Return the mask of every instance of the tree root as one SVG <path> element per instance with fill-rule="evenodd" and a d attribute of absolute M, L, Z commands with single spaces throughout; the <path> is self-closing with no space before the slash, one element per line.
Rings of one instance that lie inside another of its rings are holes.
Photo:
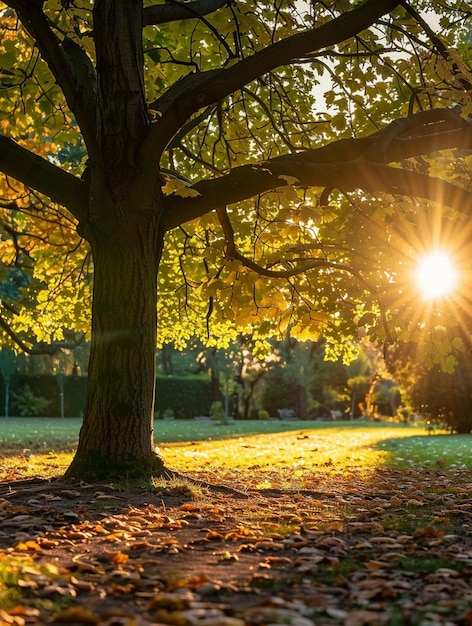
<path fill-rule="evenodd" d="M 166 469 L 164 473 L 163 477 L 169 479 L 179 479 L 190 483 L 201 488 L 205 488 L 214 493 L 219 493 L 226 494 L 238 499 L 249 499 L 250 495 L 249 494 L 233 488 L 223 485 L 219 485 L 200 480 L 201 479 L 195 479 L 190 476 L 182 474 L 181 473 Z"/>

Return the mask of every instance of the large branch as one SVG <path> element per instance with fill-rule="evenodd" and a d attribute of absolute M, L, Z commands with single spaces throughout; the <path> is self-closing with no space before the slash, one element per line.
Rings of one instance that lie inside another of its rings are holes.
<path fill-rule="evenodd" d="M 182 2 L 174 0 L 169 3 L 145 7 L 143 10 L 143 25 L 156 25 L 171 22 L 192 19 L 197 19 L 216 11 L 228 3 L 228 0 L 196 0 L 189 2 Z"/>
<path fill-rule="evenodd" d="M 75 116 L 90 154 L 98 153 L 98 149 L 96 133 L 96 88 L 93 67 L 89 58 L 79 45 L 66 38 L 61 43 L 51 28 L 42 8 L 42 3 L 35 0 L 5 0 L 6 4 L 14 9 L 24 27 L 37 46 L 43 59 L 47 64 L 63 93 L 69 108 Z"/>
<path fill-rule="evenodd" d="M 193 188 L 202 194 L 197 197 L 184 199 L 172 197 L 168 199 L 169 215 L 166 228 L 170 229 L 206 213 L 218 206 L 233 204 L 257 195 L 286 185 L 285 176 L 294 177 L 304 187 L 327 187 L 344 191 L 362 190 L 372 193 L 386 193 L 426 199 L 444 204 L 472 218 L 472 200 L 472 192 L 441 179 L 432 177 L 413 171 L 362 160 L 337 163 L 311 163 L 303 160 L 302 155 L 287 156 L 285 162 L 268 162 L 261 166 L 244 166 L 226 176 L 197 184 Z"/>
<path fill-rule="evenodd" d="M 290 36 L 275 43 L 225 69 L 209 71 L 187 76 L 172 88 L 172 98 L 166 94 L 150 106 L 161 113 L 161 117 L 154 125 L 140 151 L 139 166 L 145 171 L 150 171 L 157 166 L 162 152 L 175 134 L 188 119 L 199 110 L 215 103 L 247 85 L 259 77 L 277 68 L 288 64 L 306 55 L 337 44 L 350 38 L 369 27 L 383 15 L 392 11 L 398 4 L 398 0 L 367 0 L 358 7 L 319 27 Z"/>
<path fill-rule="evenodd" d="M 319 148 L 308 150 L 302 153 L 307 160 L 313 163 L 321 163 L 348 162 L 362 157 L 375 162 L 384 163 L 400 162 L 410 158 L 452 148 L 472 149 L 472 118 L 462 118 L 458 111 L 446 109 L 433 109 L 419 112 L 406 118 L 400 118 L 393 121 L 386 127 L 367 137 L 343 139 L 331 143 Z M 274 160 L 285 160 L 284 155 Z"/>
<path fill-rule="evenodd" d="M 341 140 L 320 148 L 278 157 L 257 165 L 247 165 L 236 168 L 226 175 L 214 179 L 201 181 L 192 187 L 201 195 L 184 199 L 171 196 L 167 201 L 169 210 L 168 229 L 173 228 L 220 206 L 226 206 L 286 185 L 285 175 L 296 178 L 303 187 L 326 187 L 350 191 L 361 189 L 373 193 L 381 192 L 422 198 L 443 203 L 463 213 L 472 205 L 472 193 L 451 183 L 410 170 L 392 166 L 387 163 L 398 163 L 412 157 L 452 148 L 472 149 L 472 123 L 448 111 L 432 111 L 418 114 L 405 120 L 399 120 L 380 132 L 366 138 Z M 395 133 L 395 125 L 400 132 Z"/>
<path fill-rule="evenodd" d="M 6 136 L 0 134 L 0 171 L 24 184 L 28 187 L 48 197 L 53 201 L 65 206 L 78 221 L 85 220 L 87 208 L 87 188 L 85 183 L 71 174 L 54 165 L 45 159 L 24 148 Z"/>

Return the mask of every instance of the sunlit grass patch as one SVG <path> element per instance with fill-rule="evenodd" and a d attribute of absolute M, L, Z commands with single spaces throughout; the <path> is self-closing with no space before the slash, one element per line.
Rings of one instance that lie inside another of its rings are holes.
<path fill-rule="evenodd" d="M 472 460 L 469 455 L 471 435 L 421 435 L 418 428 L 365 423 L 332 423 L 292 422 L 288 425 L 275 422 L 238 423 L 220 426 L 210 423 L 200 424 L 192 420 L 184 422 L 175 421 L 171 425 L 167 436 L 173 440 L 160 444 L 160 452 L 168 468 L 198 480 L 216 483 L 224 483 L 242 490 L 255 489 L 261 490 L 280 489 L 322 491 L 330 490 L 335 483 L 354 486 L 357 480 L 368 480 L 380 467 L 399 468 L 424 468 L 434 470 L 457 470 L 472 469 Z M 71 443 L 74 439 L 74 428 L 78 428 L 79 420 L 39 419 L 24 420 L 0 419 L 0 480 L 11 480 L 36 476 L 47 478 L 61 475 L 72 460 Z M 182 436 L 188 437 L 186 442 L 177 441 Z M 32 453 L 23 454 L 26 447 Z"/>
<path fill-rule="evenodd" d="M 169 467 L 196 476 L 215 478 L 254 489 L 269 489 L 273 488 L 303 490 L 325 490 L 327 482 L 337 480 L 349 481 L 354 476 L 367 476 L 390 458 L 390 453 L 379 448 L 375 444 L 393 435 L 400 437 L 411 437 L 418 432 L 411 428 L 371 428 L 367 426 L 351 428 L 345 424 L 321 428 L 297 430 L 283 433 L 278 432 L 268 435 L 246 436 L 223 441 L 219 440 L 194 442 L 193 445 L 169 444 L 160 448 L 164 460 Z"/>
<path fill-rule="evenodd" d="M 154 429 L 157 444 L 184 442 L 182 443 L 228 439 L 259 434 L 283 433 L 304 428 L 316 429 L 322 427 L 325 423 L 313 421 L 287 421 L 241 420 L 226 424 L 221 424 L 191 420 L 155 420 Z M 15 452 L 27 447 L 36 452 L 47 452 L 51 450 L 62 451 L 70 451 L 76 447 L 82 420 L 78 418 L 28 418 L 18 417 L 0 418 L 0 449 L 1 453 L 10 452 Z"/>
<path fill-rule="evenodd" d="M 161 496 L 181 497 L 183 496 L 193 500 L 204 497 L 206 490 L 203 485 L 196 484 L 185 479 L 177 478 L 165 479 L 167 478 L 154 478 L 150 486 L 150 490 L 156 495 Z"/>
<path fill-rule="evenodd" d="M 44 453 L 34 453 L 26 458 L 22 452 L 5 456 L 1 456 L 0 473 L 0 481 L 9 481 L 35 477 L 48 478 L 57 477 L 62 475 L 71 462 L 73 453 L 60 452 L 56 453 L 52 451 L 46 454 Z"/>

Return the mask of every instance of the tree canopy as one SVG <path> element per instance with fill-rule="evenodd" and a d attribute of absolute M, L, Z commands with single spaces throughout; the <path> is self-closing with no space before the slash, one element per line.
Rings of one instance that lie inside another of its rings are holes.
<path fill-rule="evenodd" d="M 423 341 L 431 360 L 451 369 L 468 333 L 470 262 L 472 129 L 470 3 L 461 1 L 334 0 L 327 2 L 197 0 L 159 4 L 129 0 L 9 0 L 0 4 L 0 101 L 1 241 L 0 325 L 5 337 L 31 352 L 72 346 L 92 333 L 89 401 L 77 457 L 95 468 L 123 459 L 149 459 L 157 318 L 161 343 L 171 340 L 182 345 L 195 334 L 211 345 L 226 345 L 239 332 L 251 332 L 257 342 L 270 335 L 325 338 L 335 352 L 344 341 L 366 335 L 389 344 L 399 340 Z M 440 304 L 422 304 L 413 278 L 414 266 L 425 252 L 434 248 L 449 250 L 462 274 L 458 289 Z M 97 441 L 135 431 L 140 442 L 107 452 Z M 73 473 L 83 475 L 85 466 L 77 462 Z"/>

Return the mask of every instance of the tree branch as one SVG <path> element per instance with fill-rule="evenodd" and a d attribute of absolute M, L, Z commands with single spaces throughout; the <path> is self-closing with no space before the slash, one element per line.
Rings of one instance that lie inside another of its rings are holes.
<path fill-rule="evenodd" d="M 228 0 L 195 0 L 191 2 L 175 2 L 151 6 L 143 8 L 143 26 L 156 25 L 171 22 L 189 19 L 197 19 L 216 11 L 228 3 Z"/>
<path fill-rule="evenodd" d="M 273 278 L 289 278 L 308 272 L 306 271 L 329 269 L 347 272 L 353 275 L 365 282 L 360 276 L 358 272 L 348 265 L 324 259 L 316 259 L 308 260 L 298 267 L 293 267 L 283 270 L 275 270 L 264 267 L 255 262 L 236 251 L 234 258 L 242 263 L 242 265 L 262 276 Z"/>
<path fill-rule="evenodd" d="M 230 260 L 233 260 L 237 254 L 234 237 L 234 231 L 230 220 L 227 213 L 226 207 L 218 207 L 216 210 L 219 221 L 224 233 L 226 242 L 225 257 Z"/>
<path fill-rule="evenodd" d="M 400 0 L 399 3 L 405 10 L 408 13 L 415 19 L 427 35 L 443 59 L 449 63 L 451 60 L 451 55 L 444 43 L 415 9 L 411 5 L 407 0 Z M 461 74 L 461 70 L 455 62 L 453 62 L 452 67 L 453 72 L 457 77 L 461 87 L 468 91 L 472 89 L 472 84 L 468 78 Z M 471 74 L 468 70 L 466 74 Z M 462 68 L 463 72 L 465 68 Z"/>
<path fill-rule="evenodd" d="M 216 109 L 216 104 L 208 107 L 201 113 L 197 116 L 189 120 L 179 131 L 174 137 L 169 147 L 171 149 L 179 145 L 182 139 L 202 122 L 209 118 L 214 113 Z"/>
<path fill-rule="evenodd" d="M 24 27 L 38 47 L 42 58 L 47 64 L 63 93 L 67 103 L 76 118 L 90 154 L 98 153 L 96 125 L 96 86 L 93 77 L 94 69 L 89 58 L 79 45 L 65 38 L 62 44 L 51 29 L 48 21 L 42 9 L 42 3 L 34 0 L 5 0 L 6 4 L 14 9 Z"/>
<path fill-rule="evenodd" d="M 179 83 L 179 93 L 175 88 L 152 105 L 163 115 L 153 126 L 141 148 L 139 158 L 139 165 L 144 171 L 153 170 L 157 167 L 162 152 L 184 123 L 197 111 L 217 102 L 261 76 L 281 66 L 286 65 L 307 54 L 336 44 L 346 40 L 372 25 L 378 18 L 394 9 L 398 4 L 398 0 L 367 0 L 356 8 L 319 27 L 290 36 L 271 45 L 225 69 L 215 70 L 186 76 Z"/>
<path fill-rule="evenodd" d="M 391 125 L 369 137 L 357 139 L 344 139 L 320 148 L 277 157 L 258 165 L 247 165 L 236 168 L 226 175 L 214 179 L 201 181 L 193 186 L 200 196 L 184 199 L 171 196 L 167 199 L 169 211 L 168 228 L 173 228 L 220 206 L 226 206 L 288 184 L 283 177 L 288 175 L 296 178 L 301 186 L 309 187 L 313 186 L 335 188 L 347 191 L 359 189 L 374 193 L 379 192 L 417 197 L 443 203 L 463 214 L 467 206 L 471 206 L 472 193 L 449 182 L 413 171 L 387 165 L 387 163 L 398 163 L 412 157 L 452 148 L 463 148 L 472 149 L 472 124 L 447 109 L 420 113 L 404 121 Z"/>
<path fill-rule="evenodd" d="M 269 162 L 264 166 L 255 167 L 244 166 L 221 178 L 196 184 L 193 188 L 201 193 L 199 197 L 185 199 L 172 197 L 168 198 L 169 216 L 167 226 L 169 230 L 206 213 L 223 204 L 232 204 L 279 187 L 286 186 L 286 181 L 281 177 L 288 176 L 296 178 L 302 187 L 327 187 L 344 191 L 362 190 L 372 193 L 386 193 L 421 198 L 447 205 L 464 215 L 472 216 L 472 192 L 441 179 L 432 177 L 410 170 L 359 160 L 351 162 L 316 164 L 302 160 L 302 155 L 295 155 L 298 159 L 288 156 L 284 162 Z M 471 211 L 467 213 L 467 207 L 471 207 Z"/>
<path fill-rule="evenodd" d="M 41 157 L 22 147 L 11 139 L 0 134 L 0 171 L 42 194 L 48 197 L 53 201 L 65 206 L 79 222 L 85 220 L 87 213 L 87 187 L 84 182 Z"/>

